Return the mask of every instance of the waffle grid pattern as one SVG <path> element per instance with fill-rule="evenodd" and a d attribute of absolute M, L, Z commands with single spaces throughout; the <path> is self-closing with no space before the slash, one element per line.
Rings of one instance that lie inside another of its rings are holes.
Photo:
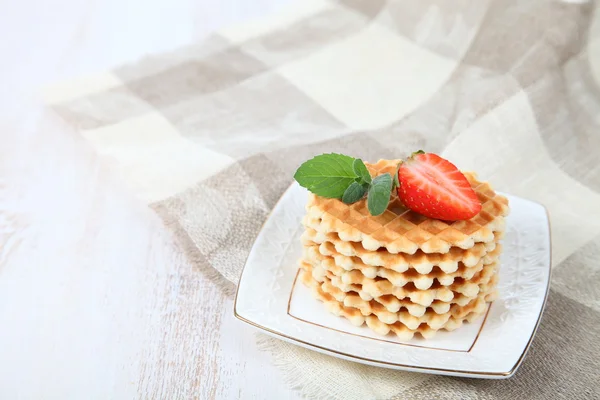
<path fill-rule="evenodd" d="M 323 233 L 337 233 L 342 241 L 361 242 L 365 249 L 373 251 L 383 248 L 392 254 L 402 253 L 413 254 L 420 249 L 426 253 L 447 253 L 454 246 L 464 249 L 472 248 L 476 242 L 490 242 L 494 240 L 494 232 L 504 230 L 504 217 L 509 213 L 508 200 L 503 196 L 496 194 L 489 184 L 478 181 L 474 173 L 464 173 L 482 204 L 482 211 L 470 220 L 449 222 L 429 218 L 407 209 L 398 198 L 396 194 L 392 193 L 389 205 L 386 211 L 378 217 L 370 216 L 365 199 L 348 205 L 337 199 L 329 199 L 310 194 L 307 206 L 307 215 L 303 222 L 306 226 Z M 365 163 L 373 177 L 386 173 L 394 173 L 400 160 L 381 160 L 374 164 Z"/>

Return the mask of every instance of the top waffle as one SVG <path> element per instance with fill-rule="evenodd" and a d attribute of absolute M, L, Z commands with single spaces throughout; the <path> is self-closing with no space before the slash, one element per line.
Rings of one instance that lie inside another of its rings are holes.
<path fill-rule="evenodd" d="M 474 173 L 464 173 L 467 179 L 475 191 L 482 204 L 482 211 L 470 220 L 449 222 L 428 218 L 406 208 L 393 192 L 387 210 L 379 216 L 372 216 L 368 211 L 365 198 L 352 204 L 346 204 L 339 200 L 320 197 L 311 193 L 306 207 L 307 214 L 303 221 L 304 225 L 322 233 L 336 233 L 342 241 L 361 242 L 364 249 L 373 251 L 382 248 L 393 254 L 402 253 L 413 254 L 419 249 L 426 253 L 448 253 L 453 246 L 468 250 L 478 242 L 486 243 L 494 241 L 494 232 L 504 231 L 504 216 L 509 214 L 508 199 L 496 193 L 488 183 L 478 181 Z M 400 160 L 381 160 L 374 164 L 365 163 L 373 177 L 386 173 L 394 174 Z"/>

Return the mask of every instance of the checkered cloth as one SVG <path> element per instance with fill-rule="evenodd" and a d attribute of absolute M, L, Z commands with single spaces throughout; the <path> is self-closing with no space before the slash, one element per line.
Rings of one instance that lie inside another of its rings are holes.
<path fill-rule="evenodd" d="M 92 77 L 55 85 L 46 92 L 49 106 L 88 139 L 98 152 L 109 157 L 135 192 L 164 218 L 197 265 L 220 272 L 225 290 L 236 282 L 254 239 L 271 208 L 291 182 L 297 165 L 314 155 L 334 151 L 369 160 L 403 157 L 417 149 L 440 153 L 465 170 L 475 170 L 498 189 L 541 202 L 550 210 L 553 242 L 553 280 L 547 308 L 534 343 L 517 376 L 505 381 L 470 380 L 390 371 L 337 360 L 269 338 L 261 344 L 271 349 L 293 385 L 310 397 L 431 399 L 600 398 L 597 376 L 600 365 L 600 164 L 597 157 L 600 150 L 600 43 L 594 40 L 600 30 L 589 2 L 529 1 L 467 1 L 305 0 L 283 14 L 219 31 L 200 44 L 151 57 Z"/>

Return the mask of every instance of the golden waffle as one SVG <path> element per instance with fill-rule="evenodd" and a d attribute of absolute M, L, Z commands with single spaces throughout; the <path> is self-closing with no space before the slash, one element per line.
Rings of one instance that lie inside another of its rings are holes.
<path fill-rule="evenodd" d="M 423 307 L 419 309 L 417 305 L 406 300 L 402 301 L 392 296 L 386 296 L 387 298 L 380 298 L 369 301 L 364 300 L 352 292 L 346 293 L 333 286 L 326 277 L 321 287 L 323 291 L 331 295 L 344 306 L 359 309 L 364 316 L 375 315 L 384 323 L 391 324 L 400 321 L 410 329 L 414 329 L 422 323 L 426 323 L 434 329 L 439 329 L 451 316 L 462 318 L 469 312 L 481 312 L 485 307 L 485 302 L 494 300 L 496 296 L 495 286 L 496 280 L 491 280 L 489 285 L 482 285 L 482 292 L 475 298 L 462 305 L 455 303 L 434 302 L 430 307 Z"/>
<path fill-rule="evenodd" d="M 473 278 L 475 274 L 481 271 L 483 267 L 497 261 L 502 249 L 501 245 L 496 246 L 496 248 L 473 267 L 469 268 L 461 264 L 455 272 L 450 273 L 446 273 L 437 267 L 427 274 L 419 274 L 415 269 L 410 269 L 405 272 L 399 272 L 382 267 L 376 267 L 365 265 L 360 258 L 350 258 L 342 256 L 342 260 L 336 256 L 328 256 L 321 254 L 318 246 L 304 246 L 304 259 L 313 265 L 322 269 L 328 271 L 341 278 L 342 282 L 349 284 L 360 282 L 365 278 L 374 279 L 377 277 L 384 278 L 390 281 L 393 285 L 402 287 L 411 282 L 412 282 L 417 289 L 423 290 L 428 289 L 437 281 L 443 286 L 448 286 L 453 284 L 456 278 L 462 278 L 465 280 L 469 280 Z M 339 265 L 340 261 L 344 262 L 344 268 Z"/>
<path fill-rule="evenodd" d="M 315 280 L 307 270 L 301 269 L 299 276 L 300 279 L 303 284 L 311 289 L 313 296 L 323 302 L 327 310 L 331 313 L 337 316 L 342 316 L 349 320 L 354 326 L 360 326 L 366 321 L 359 309 L 344 306 L 331 295 L 325 292 L 321 288 L 321 284 Z"/>
<path fill-rule="evenodd" d="M 419 290 L 411 282 L 403 287 L 395 286 L 387 279 L 368 279 L 363 277 L 352 282 L 348 283 L 343 282 L 340 278 L 323 269 L 314 266 L 308 261 L 301 259 L 299 263 L 300 267 L 311 272 L 314 278 L 320 281 L 325 277 L 329 278 L 332 284 L 344 292 L 356 292 L 362 299 L 367 301 L 389 295 L 401 300 L 406 299 L 415 304 L 427 307 L 431 306 L 434 301 L 438 300 L 442 302 L 461 301 L 465 298 L 471 299 L 476 297 L 480 292 L 480 285 L 487 284 L 496 273 L 497 263 L 487 265 L 470 280 L 466 281 L 461 278 L 456 279 L 455 283 L 446 287 L 437 283 L 427 290 Z"/>
<path fill-rule="evenodd" d="M 344 204 L 341 200 L 324 198 L 310 193 L 303 224 L 321 233 L 337 233 L 340 239 L 347 242 L 361 242 L 365 249 L 373 251 L 384 248 L 391 253 L 404 253 L 413 254 L 420 249 L 426 253 L 448 253 L 453 246 L 465 249 L 471 248 L 478 242 L 493 242 L 495 232 L 504 231 L 504 218 L 509 212 L 508 201 L 506 197 L 496 194 L 488 183 L 478 181 L 475 174 L 467 172 L 465 176 L 475 191 L 482 204 L 482 211 L 469 220 L 449 222 L 429 218 L 407 209 L 393 192 L 387 210 L 379 216 L 370 216 L 365 198 L 352 204 Z M 393 176 L 400 160 L 381 160 L 374 164 L 365 163 L 373 177 L 388 172 Z"/>
<path fill-rule="evenodd" d="M 301 268 L 311 274 L 312 278 L 321 283 L 324 291 L 346 306 L 358 308 L 366 315 L 374 312 L 371 308 L 383 311 L 382 306 L 389 312 L 395 313 L 403 309 L 415 317 L 420 317 L 424 315 L 428 307 L 438 314 L 443 314 L 449 312 L 451 307 L 466 306 L 478 296 L 482 294 L 491 295 L 497 283 L 498 277 L 493 268 L 488 269 L 489 278 L 481 278 L 476 296 L 470 297 L 463 294 L 445 291 L 441 292 L 448 295 L 445 300 L 435 299 L 428 305 L 423 305 L 412 301 L 410 297 L 400 298 L 390 294 L 375 297 L 360 295 L 362 289 L 360 284 L 352 284 L 348 285 L 341 282 L 340 278 L 327 271 L 320 270 L 301 260 L 300 264 Z M 425 291 L 418 291 L 418 294 L 426 295 Z"/>
<path fill-rule="evenodd" d="M 399 321 L 393 324 L 386 324 L 373 315 L 365 317 L 365 321 L 368 327 L 375 332 L 381 335 L 386 335 L 391 332 L 397 335 L 400 340 L 408 340 L 414 337 L 415 333 L 419 333 L 422 336 L 427 339 L 434 337 L 437 332 L 437 330 L 431 328 L 427 325 L 423 324 L 416 330 L 411 330 Z M 446 331 L 452 331 L 458 329 L 465 321 L 472 322 L 481 317 L 483 315 L 475 312 L 471 312 L 461 319 L 451 317 L 446 323 L 442 329 Z"/>
<path fill-rule="evenodd" d="M 402 316 L 404 322 L 398 318 L 395 322 L 387 324 L 381 320 L 379 316 L 372 314 L 364 316 L 359 309 L 343 305 L 322 288 L 322 284 L 313 279 L 309 272 L 305 270 L 300 270 L 300 280 L 311 289 L 313 296 L 323 302 L 328 310 L 335 315 L 345 317 L 354 325 L 359 326 L 366 322 L 369 327 L 376 332 L 384 335 L 392 331 L 402 339 L 407 340 L 413 337 L 415 333 L 419 333 L 424 337 L 428 338 L 433 336 L 438 329 L 452 330 L 461 326 L 464 320 L 472 321 L 483 313 L 487 305 L 484 297 L 464 307 L 459 307 L 455 310 L 444 315 L 429 313 L 420 318 L 413 317 L 409 314 Z M 406 325 L 406 321 L 412 328 Z"/>
<path fill-rule="evenodd" d="M 323 234 L 311 228 L 307 228 L 300 238 L 304 246 L 319 245 L 319 250 L 322 254 L 335 257 L 337 265 L 349 270 L 356 262 L 356 257 L 360 259 L 366 266 L 383 267 L 399 272 L 405 272 L 411 268 L 422 274 L 430 274 L 435 266 L 439 267 L 444 273 L 452 273 L 458 270 L 460 263 L 469 268 L 477 265 L 483 259 L 487 263 L 493 261 L 486 255 L 495 249 L 498 241 L 502 239 L 504 232 L 495 232 L 493 241 L 485 243 L 476 243 L 471 249 L 462 249 L 454 246 L 446 254 L 428 254 L 419 249 L 413 254 L 392 254 L 385 251 L 371 251 L 364 248 L 361 243 L 342 241 L 336 233 Z"/>

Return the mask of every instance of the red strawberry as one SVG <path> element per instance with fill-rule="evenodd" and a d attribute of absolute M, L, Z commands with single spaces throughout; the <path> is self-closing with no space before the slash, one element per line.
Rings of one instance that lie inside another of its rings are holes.
<path fill-rule="evenodd" d="M 398 177 L 400 184 L 398 188 L 398 196 L 408 208 L 425 216 L 432 218 L 449 221 L 470 219 L 479 213 L 481 209 L 481 204 L 476 194 L 465 177 L 454 164 L 440 157 L 436 154 L 417 152 L 401 165 L 398 172 Z"/>

